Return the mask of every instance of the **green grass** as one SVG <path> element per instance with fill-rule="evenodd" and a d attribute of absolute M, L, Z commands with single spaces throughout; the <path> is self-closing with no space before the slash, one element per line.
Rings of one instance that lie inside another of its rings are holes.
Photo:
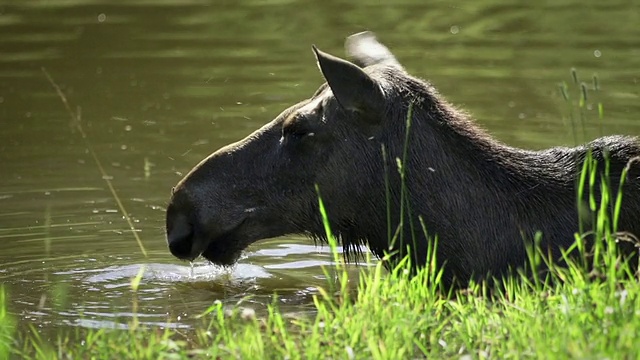
<path fill-rule="evenodd" d="M 493 293 L 479 285 L 444 296 L 438 290 L 429 271 L 420 271 L 416 277 L 409 277 L 402 266 L 388 273 L 379 262 L 373 269 L 363 269 L 359 279 L 348 279 L 345 272 L 337 272 L 338 291 L 321 290 L 314 302 L 318 314 L 307 318 L 291 318 L 280 312 L 276 305 L 269 306 L 267 316 L 259 318 L 238 308 L 229 316 L 220 304 L 215 304 L 202 315 L 202 327 L 188 338 L 174 331 L 135 326 L 126 331 L 78 329 L 75 333 L 63 334 L 53 343 L 48 343 L 39 338 L 36 331 L 26 331 L 13 338 L 15 321 L 6 314 L 7 300 L 5 296 L 0 297 L 0 358 L 6 358 L 7 353 L 26 358 L 59 358 L 66 359 L 89 358 L 185 358 L 196 355 L 211 358 L 338 358 L 377 359 L 489 357 L 494 358 L 639 358 L 640 344 L 637 340 L 640 329 L 640 287 L 636 281 L 623 278 L 624 266 L 608 267 L 605 263 L 615 263 L 608 258 L 596 270 L 608 276 L 594 276 L 575 263 L 567 269 L 553 268 L 552 275 L 557 281 L 554 286 L 517 279 L 505 282 L 504 289 Z M 349 282 L 357 282 L 357 291 L 349 291 Z"/>

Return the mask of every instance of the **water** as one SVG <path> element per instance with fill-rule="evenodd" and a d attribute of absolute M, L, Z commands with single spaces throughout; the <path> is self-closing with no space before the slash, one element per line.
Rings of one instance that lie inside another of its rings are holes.
<path fill-rule="evenodd" d="M 139 322 L 183 328 L 194 327 L 196 316 L 217 300 L 231 305 L 242 302 L 261 311 L 277 291 L 281 307 L 287 312 L 308 313 L 315 287 L 325 284 L 322 266 L 332 264 L 328 251 L 299 236 L 255 243 L 234 268 L 221 269 L 197 260 L 193 267 L 170 256 L 164 240 L 164 210 L 171 188 L 193 165 L 216 148 L 242 138 L 293 103 L 311 95 L 322 81 L 309 45 L 341 55 L 344 36 L 367 28 L 376 32 L 411 73 L 430 79 L 449 100 L 466 108 L 497 137 L 510 144 L 534 148 L 575 143 L 568 118 L 569 108 L 558 94 L 557 83 L 571 80 L 570 69 L 575 66 L 580 80 L 589 82 L 596 72 L 602 91 L 589 93 L 585 138 L 612 133 L 639 134 L 640 9 L 637 1 L 567 1 L 524 3 L 516 1 L 405 1 L 386 6 L 384 2 L 224 1 L 131 1 L 117 5 L 104 1 L 75 0 L 0 2 L 0 238 L 0 279 L 11 295 L 10 311 L 20 319 L 21 325 L 34 324 L 45 331 L 76 327 L 124 327 L 132 317 L 132 301 L 137 298 Z M 59 98 L 42 73 L 44 66 L 67 96 L 73 110 L 79 109 L 84 131 L 128 213 L 149 255 L 143 256 L 99 169 Z M 604 104 L 604 125 L 598 121 L 597 102 Z M 130 286 L 143 268 L 137 292 Z"/>

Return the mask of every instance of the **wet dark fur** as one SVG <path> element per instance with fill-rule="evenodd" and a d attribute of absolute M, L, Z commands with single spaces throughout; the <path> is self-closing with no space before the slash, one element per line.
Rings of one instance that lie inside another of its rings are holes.
<path fill-rule="evenodd" d="M 611 188 L 617 191 L 620 173 L 632 158 L 640 155 L 640 146 L 636 138 L 619 136 L 602 137 L 580 147 L 529 151 L 507 146 L 490 137 L 465 114 L 450 104 L 428 83 L 407 74 L 389 51 L 368 34 L 363 38 L 354 37 L 348 46 L 355 63 L 367 71 L 365 76 L 319 50 L 316 55 L 329 86 L 323 84 L 312 98 L 295 105 L 245 139 L 217 151 L 192 170 L 176 187 L 167 211 L 167 231 L 170 250 L 178 258 L 191 259 L 201 254 L 216 264 L 234 264 L 243 249 L 257 240 L 299 232 L 324 242 L 324 234 L 314 184 L 318 184 L 334 231 L 349 254 L 365 243 L 378 257 L 390 250 L 399 250 L 402 256 L 405 245 L 390 249 L 387 222 L 387 188 L 390 196 L 391 230 L 399 225 L 401 180 L 396 165 L 396 158 L 402 159 L 406 140 L 406 119 L 410 103 L 413 109 L 405 170 L 411 217 L 404 220 L 403 239 L 411 239 L 409 221 L 414 223 L 416 242 L 408 244 L 414 263 L 423 266 L 431 237 L 425 237 L 420 228 L 418 217 L 422 218 L 429 234 L 438 236 L 437 260 L 444 265 L 444 285 L 464 284 L 472 278 L 505 274 L 508 269 L 522 266 L 526 261 L 525 245 L 539 230 L 543 234 L 541 246 L 559 257 L 559 249 L 571 246 L 579 223 L 576 201 L 576 183 L 588 148 L 601 165 L 606 155 L 610 160 Z M 623 209 L 618 230 L 640 235 L 640 170 L 633 164 L 624 189 Z M 623 251 L 637 254 L 632 244 L 624 244 Z M 583 221 L 587 229 L 592 227 L 587 216 Z M 388 156 L 386 160 L 381 156 L 383 145 Z M 389 187 L 385 182 L 386 168 Z"/>

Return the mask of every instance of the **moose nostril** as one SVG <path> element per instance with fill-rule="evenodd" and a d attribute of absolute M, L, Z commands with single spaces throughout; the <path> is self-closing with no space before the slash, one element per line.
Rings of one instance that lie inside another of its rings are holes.
<path fill-rule="evenodd" d="M 191 249 L 191 243 L 186 241 L 172 241 L 174 242 L 169 242 L 169 248 L 171 253 L 178 258 L 183 259 L 190 259 Z"/>
<path fill-rule="evenodd" d="M 178 216 L 173 222 L 171 228 L 167 234 L 167 238 L 170 251 L 173 255 L 181 259 L 187 259 L 192 260 L 193 236 L 193 227 L 184 216 Z"/>

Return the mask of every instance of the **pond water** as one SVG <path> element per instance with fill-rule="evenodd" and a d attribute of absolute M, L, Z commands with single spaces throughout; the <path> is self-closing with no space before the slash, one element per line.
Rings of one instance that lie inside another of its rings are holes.
<path fill-rule="evenodd" d="M 248 295 L 245 303 L 262 310 L 276 291 L 281 308 L 290 312 L 308 312 L 316 286 L 325 284 L 322 266 L 332 263 L 328 251 L 299 236 L 254 243 L 234 268 L 224 270 L 197 260 L 194 269 L 170 256 L 164 238 L 164 210 L 172 186 L 203 157 L 223 145 L 242 138 L 292 104 L 311 95 L 322 82 L 310 45 L 341 56 L 345 36 L 366 29 L 375 31 L 411 73 L 431 80 L 450 101 L 464 107 L 498 138 L 513 145 L 535 148 L 575 144 L 569 115 L 580 112 L 560 97 L 558 83 L 572 83 L 571 67 L 591 87 L 593 74 L 597 73 L 601 91 L 590 90 L 578 141 L 609 133 L 640 134 L 640 26 L 640 7 L 636 0 L 531 2 L 490 0 L 381 2 L 377 1 L 277 1 L 134 0 L 118 3 L 92 0 L 0 1 L 0 279 L 11 296 L 10 310 L 25 324 L 32 324 L 46 331 L 67 327 L 124 327 L 131 319 L 134 294 L 130 281 L 143 269 L 136 310 L 142 323 L 190 328 L 196 316 L 217 300 L 233 305 Z M 144 256 L 88 147 L 94 150 L 148 253 Z M 79 112 L 86 140 L 75 127 L 66 109 L 41 69 L 52 75 L 66 96 L 72 110 Z M 598 120 L 597 103 L 603 103 L 604 120 Z M 579 92 L 571 85 L 572 97 Z"/>

